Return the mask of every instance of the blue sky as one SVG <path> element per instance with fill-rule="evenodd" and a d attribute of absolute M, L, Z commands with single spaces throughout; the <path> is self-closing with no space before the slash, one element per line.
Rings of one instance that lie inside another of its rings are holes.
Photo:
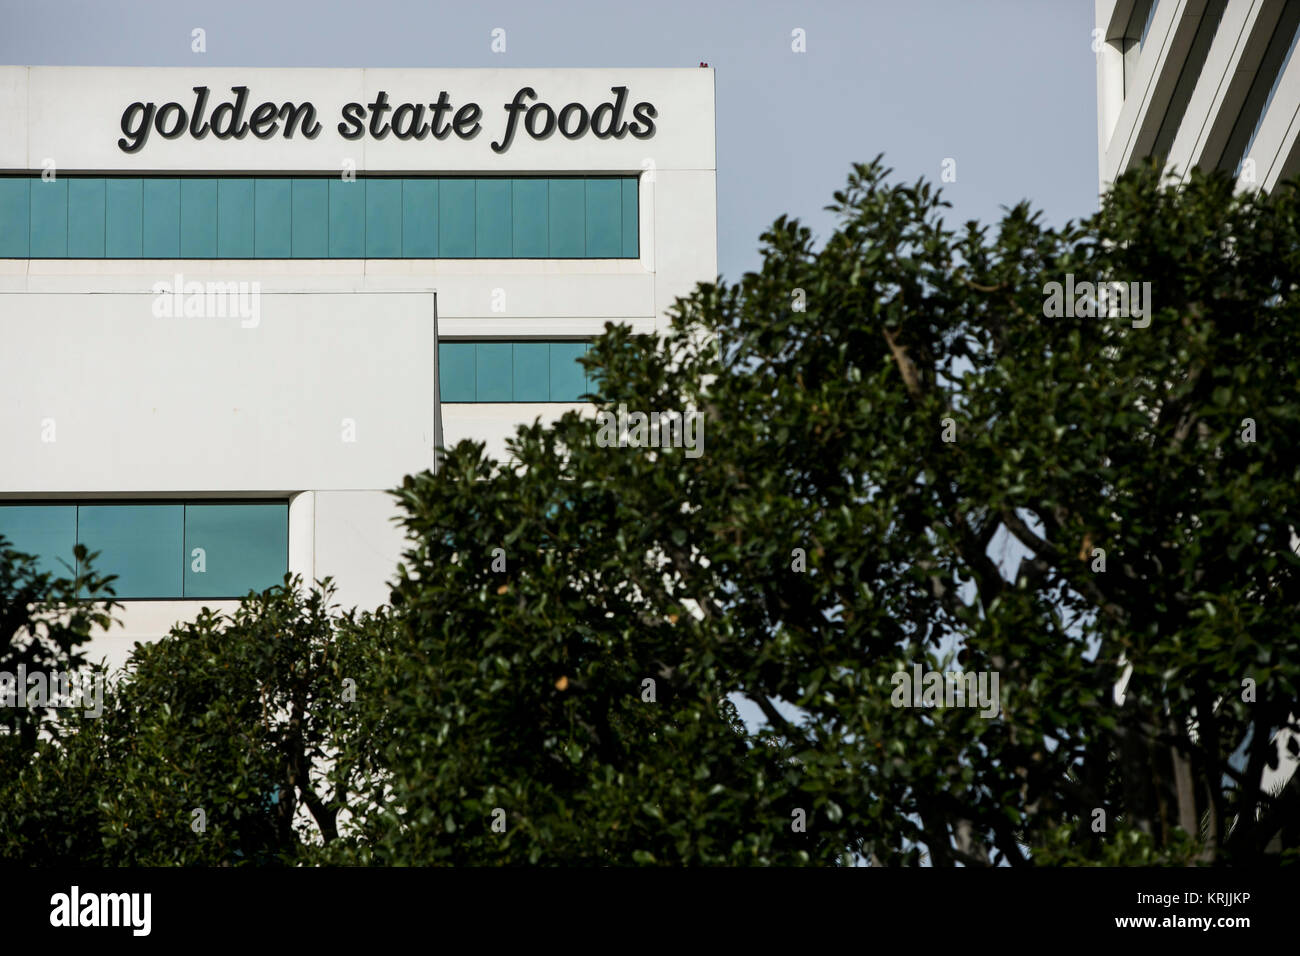
<path fill-rule="evenodd" d="M 833 224 L 823 207 L 843 184 L 851 163 L 883 154 L 899 179 L 939 178 L 944 159 L 955 159 L 956 182 L 944 184 L 954 224 L 972 218 L 993 222 L 1005 207 L 1027 198 L 1053 225 L 1090 214 L 1097 206 L 1096 109 L 1091 0 L 802 0 L 665 0 L 653 3 L 612 3 L 607 0 L 445 3 L 422 0 L 282 0 L 203 2 L 180 0 L 0 0 L 0 63 L 15 65 L 486 67 L 682 67 L 706 61 L 716 69 L 719 271 L 730 281 L 757 265 L 757 236 L 781 213 L 798 217 L 823 237 Z M 191 53 L 189 32 L 199 26 L 207 32 L 207 54 Z M 491 52 L 491 30 L 506 29 L 506 53 Z M 805 31 L 806 53 L 792 52 L 791 31 Z"/>

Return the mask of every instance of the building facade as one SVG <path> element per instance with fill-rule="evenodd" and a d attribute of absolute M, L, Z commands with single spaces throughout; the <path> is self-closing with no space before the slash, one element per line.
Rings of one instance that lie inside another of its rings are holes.
<path fill-rule="evenodd" d="M 1241 187 L 1269 189 L 1300 172 L 1300 59 L 1293 56 L 1300 29 L 1300 0 L 1097 0 L 1093 47 L 1097 57 L 1099 167 L 1102 190 L 1123 171 L 1151 156 L 1162 156 L 1178 177 L 1194 168 L 1222 170 L 1236 177 Z"/>
<path fill-rule="evenodd" d="M 1300 33 L 1300 0 L 1097 0 L 1093 47 L 1097 56 L 1099 166 L 1102 191 L 1124 171 L 1152 156 L 1161 157 L 1171 177 L 1185 178 L 1191 169 L 1220 170 L 1235 177 L 1239 189 L 1273 189 L 1278 183 L 1300 175 L 1300 58 L 1293 56 Z M 1300 766 L 1285 744 L 1295 735 L 1284 728 L 1278 731 L 1279 764 L 1263 771 L 1262 784 L 1267 793 L 1278 793 Z M 1242 769 L 1243 754 L 1234 757 Z"/>
<path fill-rule="evenodd" d="M 407 474 L 435 467 L 434 447 L 473 437 L 499 458 L 515 425 L 582 407 L 588 382 L 577 359 L 609 320 L 655 332 L 673 299 L 717 275 L 713 72 L 707 69 L 553 70 L 183 69 L 0 67 L 0 449 L 0 533 L 50 569 L 68 572 L 76 543 L 100 553 L 96 570 L 116 574 L 122 624 L 94 641 L 90 656 L 121 664 L 135 641 L 155 639 L 205 605 L 229 610 L 246 592 L 278 583 L 286 572 L 336 580 L 341 605 L 371 607 L 384 602 L 404 542 L 389 491 Z"/>

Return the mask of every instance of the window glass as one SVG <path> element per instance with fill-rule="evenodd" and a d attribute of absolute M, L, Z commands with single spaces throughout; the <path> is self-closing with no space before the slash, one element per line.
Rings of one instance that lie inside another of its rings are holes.
<path fill-rule="evenodd" d="M 181 180 L 180 227 L 180 257 L 185 258 L 215 258 L 217 254 L 217 180 L 208 178 L 187 178 Z"/>
<path fill-rule="evenodd" d="M 476 402 L 511 402 L 513 393 L 513 380 L 512 367 L 513 349 L 511 343 L 483 342 L 476 345 Z"/>
<path fill-rule="evenodd" d="M 586 221 L 585 256 L 589 258 L 618 258 L 622 252 L 622 184 L 618 179 L 603 178 L 586 180 Z"/>
<path fill-rule="evenodd" d="M 476 350 L 475 343 L 449 343 L 439 344 L 439 385 L 442 402 L 476 402 Z"/>
<path fill-rule="evenodd" d="M 623 178 L 622 186 L 622 256 L 636 259 L 639 255 L 638 208 L 639 186 L 637 178 Z"/>
<path fill-rule="evenodd" d="M 137 258 L 143 256 L 143 180 L 136 178 L 108 178 L 105 182 L 105 255 L 110 258 Z"/>
<path fill-rule="evenodd" d="M 513 401 L 518 402 L 548 401 L 550 393 L 550 344 L 545 342 L 514 342 L 513 347 Z"/>
<path fill-rule="evenodd" d="M 79 506 L 77 518 L 77 540 L 91 551 L 101 552 L 92 565 L 100 575 L 115 574 L 119 577 L 113 584 L 118 598 L 181 598 L 182 592 L 183 505 L 179 504 L 98 504 Z"/>
<path fill-rule="evenodd" d="M 254 255 L 259 258 L 289 258 L 292 254 L 292 240 L 293 180 L 286 178 L 260 178 L 256 181 L 254 204 Z"/>
<path fill-rule="evenodd" d="M 373 258 L 399 258 L 402 254 L 402 184 L 400 179 L 375 178 L 365 181 L 366 220 L 365 225 L 365 256 Z"/>
<path fill-rule="evenodd" d="M 0 177 L 0 258 L 27 258 L 30 254 L 30 177 Z"/>
<path fill-rule="evenodd" d="M 638 254 L 638 189 L 636 177 L 552 178 L 360 178 L 352 181 L 321 177 L 61 177 L 48 183 L 38 176 L 0 177 L 0 258 L 167 258 L 236 259 L 259 258 L 636 258 Z"/>
<path fill-rule="evenodd" d="M 347 180 L 340 179 L 329 179 L 329 254 L 331 258 L 362 258 L 365 254 L 366 201 L 367 182 L 363 179 Z"/>
<path fill-rule="evenodd" d="M 30 196 L 30 214 L 31 218 L 30 237 L 31 255 L 36 258 L 67 257 L 67 179 L 61 177 L 51 181 L 42 180 L 38 177 L 32 181 Z"/>
<path fill-rule="evenodd" d="M 443 179 L 439 185 L 439 255 L 443 258 L 472 258 L 475 254 L 475 181 L 471 179 Z"/>
<path fill-rule="evenodd" d="M 512 224 L 511 220 L 512 184 L 510 179 L 478 179 L 476 185 L 475 256 L 481 258 L 507 258 L 512 256 Z"/>
<path fill-rule="evenodd" d="M 545 179 L 515 179 L 512 184 L 513 238 L 513 253 L 514 257 L 537 258 L 547 258 L 549 251 L 549 181 Z"/>
<path fill-rule="evenodd" d="M 585 182 L 581 179 L 554 179 L 550 181 L 549 198 L 549 258 L 582 258 L 585 254 L 586 235 L 585 224 Z"/>
<path fill-rule="evenodd" d="M 220 502 L 185 505 L 184 582 L 185 597 L 243 597 L 251 590 L 260 591 L 281 583 L 287 567 L 288 511 L 286 504 Z"/>
<path fill-rule="evenodd" d="M 167 503 L 0 504 L 0 534 L 9 540 L 8 548 L 37 556 L 39 570 L 64 577 L 73 574 L 73 547 L 79 542 L 98 554 L 93 565 L 97 575 L 117 575 L 113 587 L 119 599 L 238 598 L 282 583 L 288 567 L 288 503 L 207 502 Z"/>
<path fill-rule="evenodd" d="M 576 402 L 586 390 L 585 370 L 576 360 L 586 352 L 587 344 L 583 342 L 552 342 L 550 348 L 551 371 L 550 376 L 550 401 Z"/>
<path fill-rule="evenodd" d="M 591 388 L 584 368 L 578 361 L 591 347 L 589 342 L 489 341 L 485 342 L 440 342 L 439 347 L 439 388 L 442 402 L 578 402 Z"/>
<path fill-rule="evenodd" d="M 150 178 L 143 181 L 143 224 L 142 245 L 144 258 L 177 258 L 180 254 L 180 179 L 154 179 Z"/>
<path fill-rule="evenodd" d="M 403 205 L 402 222 L 403 237 L 402 242 L 402 256 L 410 258 L 433 258 L 438 256 L 438 202 L 439 182 L 434 179 L 409 179 L 402 182 L 402 201 Z"/>
<path fill-rule="evenodd" d="M 327 258 L 329 253 L 329 185 L 327 179 L 293 179 L 292 194 L 292 257 L 297 258 Z"/>
<path fill-rule="evenodd" d="M 218 181 L 217 254 L 219 258 L 253 258 L 255 254 L 255 180 L 248 178 L 237 179 L 223 178 Z"/>
<path fill-rule="evenodd" d="M 103 258 L 105 253 L 105 186 L 103 178 L 75 178 L 68 180 L 68 256 L 74 258 Z"/>
<path fill-rule="evenodd" d="M 7 539 L 7 548 L 37 557 L 37 570 L 58 577 L 72 577 L 75 573 L 75 562 L 73 552 L 76 542 L 76 505 L 18 505 L 0 504 L 0 535 Z"/>

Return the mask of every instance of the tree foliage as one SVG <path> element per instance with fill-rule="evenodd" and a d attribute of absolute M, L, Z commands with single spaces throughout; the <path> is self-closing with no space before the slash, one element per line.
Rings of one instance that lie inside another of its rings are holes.
<path fill-rule="evenodd" d="M 592 351 L 604 408 L 702 410 L 706 450 L 599 447 L 586 415 L 522 430 L 501 468 L 468 442 L 450 451 L 441 474 L 410 477 L 401 492 L 414 544 L 393 595 L 410 643 L 394 686 L 399 733 L 386 752 L 406 815 L 390 843 L 420 857 L 467 861 L 830 862 L 846 852 L 882 863 L 1257 861 L 1296 846 L 1297 778 L 1279 794 L 1263 788 L 1297 710 L 1297 449 L 1300 445 L 1297 194 L 1235 195 L 1226 177 L 1197 176 L 1182 187 L 1163 186 L 1153 168 L 1121 180 L 1092 220 L 1052 230 L 1024 205 L 1009 210 L 997 228 L 945 226 L 942 199 L 928 184 L 892 185 L 879 163 L 857 167 L 833 205 L 840 226 L 820 247 L 799 223 L 781 218 L 762 238 L 762 267 L 733 285 L 703 285 L 676 307 L 666 341 L 611 327 Z M 893 676 L 915 664 L 1000 675 L 1001 714 L 895 706 Z M 1068 279 L 1151 284 L 1149 316 L 1047 315 L 1047 289 Z M 755 735 L 736 725 L 728 699 L 753 701 L 768 725 Z M 504 836 L 484 826 L 496 805 L 511 821 Z M 660 702 L 641 702 L 642 679 L 660 680 Z M 792 834 L 792 814 L 803 809 L 809 830 Z M 508 571 L 493 571 L 493 548 L 508 555 Z M 1114 690 L 1130 666 L 1122 706 Z"/>
<path fill-rule="evenodd" d="M 702 450 L 602 442 L 590 411 L 520 428 L 503 463 L 469 440 L 445 452 L 439 472 L 408 476 L 396 493 L 411 542 L 393 582 L 391 613 L 334 615 L 325 598 L 282 588 L 246 603 L 230 622 L 209 613 L 134 657 L 113 716 L 54 743 L 20 776 L 18 804 L 63 799 L 84 815 L 61 831 L 70 855 L 161 862 L 297 862 L 497 864 L 835 864 L 1254 863 L 1295 857 L 1300 776 L 1292 776 L 1300 669 L 1300 391 L 1300 220 L 1295 189 L 1240 195 L 1218 174 L 1166 185 L 1154 167 L 1125 175 L 1090 219 L 1052 229 L 1022 203 L 994 227 L 946 225 L 943 199 L 928 183 L 895 184 L 878 161 L 856 167 L 832 206 L 838 226 L 824 242 L 783 216 L 761 238 L 762 267 L 735 283 L 704 284 L 674 306 L 666 338 L 609 325 L 586 360 L 600 381 L 596 409 L 703 415 Z M 914 669 L 997 675 L 997 706 L 909 706 L 897 683 Z M 1096 314 L 1082 296 L 1062 312 L 1048 290 L 1114 281 L 1150 289 L 1147 314 Z M 187 813 L 208 806 L 208 840 L 193 840 Z M 356 703 L 340 703 L 341 680 L 354 674 Z M 73 782 L 101 795 L 75 803 Z"/>
<path fill-rule="evenodd" d="M 157 643 L 137 644 L 126 669 L 109 687 L 103 714 L 94 719 L 75 709 L 60 715 L 56 733 L 40 743 L 32 761 L 0 790 L 0 857 L 36 864 L 157 865 L 280 865 L 301 862 L 335 839 L 353 801 L 368 788 L 373 766 L 353 687 L 375 683 L 370 671 L 384 649 L 385 615 L 340 614 L 331 606 L 332 582 L 306 591 L 298 579 L 287 579 L 284 586 L 248 596 L 230 616 L 206 608 Z"/>

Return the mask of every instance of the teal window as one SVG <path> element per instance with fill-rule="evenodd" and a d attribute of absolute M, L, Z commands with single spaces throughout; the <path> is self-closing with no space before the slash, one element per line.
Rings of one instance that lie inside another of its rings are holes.
<path fill-rule="evenodd" d="M 61 176 L 47 182 L 38 175 L 0 176 L 0 258 L 221 259 L 289 258 L 636 258 L 639 254 L 638 179 L 618 176 L 489 178 L 449 177 L 295 177 L 260 176 L 114 177 Z"/>
<path fill-rule="evenodd" d="M 637 178 L 623 178 L 622 183 L 622 212 L 621 216 L 622 232 L 622 257 L 636 259 L 639 255 L 638 249 L 639 239 L 639 184 Z"/>
<path fill-rule="evenodd" d="M 513 381 L 512 400 L 516 402 L 550 401 L 550 344 L 541 342 L 515 342 L 512 347 L 513 351 Z"/>
<path fill-rule="evenodd" d="M 438 214 L 439 184 L 437 179 L 410 179 L 402 181 L 402 252 L 404 257 L 433 258 L 438 257 Z"/>
<path fill-rule="evenodd" d="M 287 510 L 285 506 L 231 502 L 186 505 L 184 525 L 185 546 L 184 597 L 204 597 L 215 598 L 246 595 L 250 590 L 261 590 L 281 581 L 286 571 L 288 540 Z"/>
<path fill-rule="evenodd" d="M 142 245 L 144 258 L 178 258 L 180 254 L 180 179 L 156 179 L 150 178 L 142 181 Z"/>
<path fill-rule="evenodd" d="M 443 179 L 439 185 L 439 250 L 441 258 L 472 258 L 475 254 L 476 233 L 475 226 L 475 181 L 471 179 Z"/>
<path fill-rule="evenodd" d="M 476 402 L 513 402 L 513 345 L 508 342 L 487 342 L 476 345 Z"/>
<path fill-rule="evenodd" d="M 586 181 L 585 210 L 585 221 L 586 233 L 584 246 L 587 256 L 599 258 L 616 258 L 621 254 L 622 240 L 622 188 L 619 179 L 590 179 Z"/>
<path fill-rule="evenodd" d="M 7 540 L 5 548 L 34 556 L 37 560 L 37 571 L 59 577 L 71 577 L 75 572 L 74 548 L 76 543 L 76 505 L 28 505 L 0 504 L 0 535 Z"/>
<path fill-rule="evenodd" d="M 180 181 L 180 258 L 216 258 L 218 254 L 218 181 L 210 178 L 189 178 Z"/>
<path fill-rule="evenodd" d="M 550 256 L 560 258 L 577 258 L 585 255 L 586 219 L 585 182 L 579 179 L 560 179 L 551 181 L 549 192 L 549 234 Z"/>
<path fill-rule="evenodd" d="M 30 220 L 30 248 L 32 258 L 63 258 L 67 256 L 67 207 L 68 181 L 65 177 L 47 181 L 36 177 L 31 183 Z"/>
<path fill-rule="evenodd" d="M 475 182 L 476 195 L 475 216 L 475 257 L 480 258 L 512 258 L 513 235 L 512 212 L 512 181 L 508 179 L 480 179 Z"/>
<path fill-rule="evenodd" d="M 402 229 L 402 182 L 398 179 L 375 178 L 365 181 L 365 256 L 369 258 L 400 258 L 403 238 Z"/>
<path fill-rule="evenodd" d="M 578 363 L 578 359 L 586 352 L 589 346 L 582 342 L 556 342 L 549 345 L 549 392 L 551 401 L 576 401 L 587 389 L 584 367 Z"/>
<path fill-rule="evenodd" d="M 439 379 L 441 399 L 444 403 L 533 402 L 579 402 L 590 387 L 583 366 L 577 361 L 589 350 L 589 343 L 581 341 L 499 341 L 441 342 L 439 346 Z"/>
<path fill-rule="evenodd" d="M 143 256 L 143 181 L 139 179 L 111 178 L 105 180 L 105 258 L 138 258 Z"/>
<path fill-rule="evenodd" d="M 327 258 L 329 254 L 329 181 L 322 179 L 294 179 L 292 189 L 292 221 L 291 226 L 292 240 L 291 253 L 294 258 Z"/>
<path fill-rule="evenodd" d="M 514 179 L 512 183 L 512 195 L 513 253 L 517 257 L 544 258 L 549 255 L 549 181 L 544 179 Z"/>
<path fill-rule="evenodd" d="M 113 583 L 117 598 L 128 599 L 182 596 L 183 505 L 178 504 L 156 505 L 119 504 L 99 504 L 78 506 L 77 541 L 92 552 L 99 552 L 92 565 L 100 575 L 115 574 L 118 578 Z"/>
<path fill-rule="evenodd" d="M 112 585 L 118 599 L 236 599 L 281 583 L 288 568 L 288 505 L 283 502 L 181 502 L 0 503 L 0 534 L 9 540 L 8 548 L 37 556 L 39 570 L 68 576 L 74 563 L 73 549 L 77 543 L 98 554 L 92 565 L 98 575 L 118 575 Z"/>
<path fill-rule="evenodd" d="M 345 180 L 338 178 L 329 181 L 328 201 L 329 205 L 329 254 L 331 258 L 361 258 L 365 256 L 366 205 L 366 181 L 361 179 Z"/>
<path fill-rule="evenodd" d="M 217 258 L 253 258 L 255 254 L 255 201 L 256 181 L 248 178 L 240 179 L 222 178 L 217 183 Z"/>
<path fill-rule="evenodd" d="M 75 258 L 103 258 L 105 253 L 105 215 L 106 203 L 105 180 L 97 178 L 69 179 L 68 194 L 68 256 Z"/>
<path fill-rule="evenodd" d="M 293 180 L 286 178 L 265 178 L 256 180 L 254 192 L 254 256 L 260 258 L 291 258 L 293 245 L 292 240 Z"/>
<path fill-rule="evenodd" d="M 26 177 L 0 178 L 0 258 L 28 258 L 30 234 L 30 179 Z"/>
<path fill-rule="evenodd" d="M 442 402 L 476 402 L 476 343 L 447 342 L 439 344 L 439 383 Z"/>

